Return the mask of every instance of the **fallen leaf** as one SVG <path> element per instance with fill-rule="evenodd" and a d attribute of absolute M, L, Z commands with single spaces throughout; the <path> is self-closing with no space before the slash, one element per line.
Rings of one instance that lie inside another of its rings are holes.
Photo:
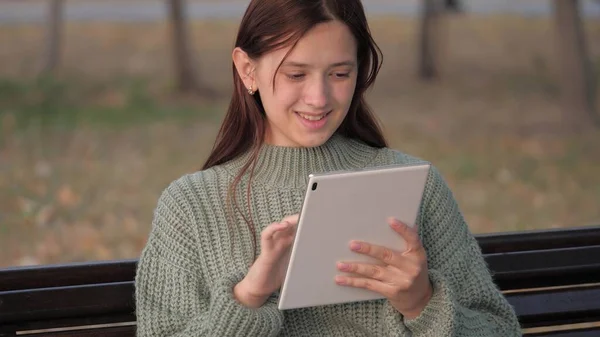
<path fill-rule="evenodd" d="M 125 230 L 128 234 L 132 234 L 136 233 L 138 227 L 138 223 L 134 217 L 130 215 L 126 215 L 123 220 L 123 224 L 125 228 Z"/>
<path fill-rule="evenodd" d="M 35 207 L 36 203 L 32 200 L 27 198 L 22 197 L 18 197 L 17 201 L 19 209 L 26 215 L 30 215 L 33 211 Z"/>
<path fill-rule="evenodd" d="M 53 217 L 55 213 L 55 208 L 50 205 L 46 205 L 39 211 L 36 217 L 36 225 L 39 227 L 45 227 L 49 224 Z"/>
<path fill-rule="evenodd" d="M 82 225 L 83 226 L 78 226 L 71 232 L 71 236 L 76 242 L 75 246 L 77 251 L 81 252 L 86 251 L 91 251 L 100 243 L 101 235 L 97 229 L 92 226 L 88 226 Z"/>
<path fill-rule="evenodd" d="M 62 254 L 62 250 L 60 246 L 59 242 L 55 234 L 49 233 L 38 243 L 36 253 L 37 258 L 40 262 L 53 260 L 54 258 L 63 256 Z"/>
<path fill-rule="evenodd" d="M 38 265 L 41 263 L 40 262 L 36 257 L 30 256 L 25 256 L 21 258 L 16 262 L 17 267 L 18 266 L 27 266 Z"/>
<path fill-rule="evenodd" d="M 76 205 L 79 201 L 79 198 L 69 185 L 63 185 L 57 192 L 57 198 L 60 205 L 66 207 L 72 207 Z"/>
<path fill-rule="evenodd" d="M 36 176 L 43 178 L 46 178 L 50 176 L 52 172 L 52 168 L 48 162 L 44 161 L 38 161 L 35 166 L 34 171 Z"/>
<path fill-rule="evenodd" d="M 512 172 L 505 168 L 502 168 L 501 170 L 497 172 L 496 176 L 496 180 L 501 183 L 503 184 L 507 184 L 511 182 L 513 179 L 513 177 Z"/>
<path fill-rule="evenodd" d="M 112 252 L 107 248 L 103 245 L 99 244 L 94 248 L 95 259 L 100 260 L 108 260 L 112 258 Z"/>

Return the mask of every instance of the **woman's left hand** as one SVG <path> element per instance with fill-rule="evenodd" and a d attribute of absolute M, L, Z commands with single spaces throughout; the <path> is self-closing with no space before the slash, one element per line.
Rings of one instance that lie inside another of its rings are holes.
<path fill-rule="evenodd" d="M 397 233 L 403 237 L 406 243 L 406 249 L 402 252 L 396 250 L 359 241 L 351 241 L 350 248 L 355 252 L 373 257 L 382 263 L 376 264 L 346 261 L 339 262 L 337 266 L 340 271 L 356 274 L 356 276 L 340 275 L 336 277 L 336 283 L 340 285 L 368 289 L 376 292 L 386 297 L 394 308 L 408 319 L 413 319 L 419 316 L 428 303 L 432 296 L 433 290 L 429 278 L 426 253 L 416 230 L 394 219 L 389 219 L 389 224 Z"/>

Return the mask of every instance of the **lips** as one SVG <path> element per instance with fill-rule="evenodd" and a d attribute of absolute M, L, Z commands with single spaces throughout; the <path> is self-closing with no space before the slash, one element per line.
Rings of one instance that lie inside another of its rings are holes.
<path fill-rule="evenodd" d="M 326 118 L 330 115 L 331 111 L 318 114 L 310 114 L 298 112 L 295 112 L 296 115 L 301 124 L 308 130 L 313 131 L 321 130 L 327 124 L 328 118 Z"/>
<path fill-rule="evenodd" d="M 309 114 L 298 112 L 296 112 L 299 116 L 306 120 L 311 121 L 317 121 L 321 120 L 327 116 L 331 111 L 328 112 L 320 114 Z"/>

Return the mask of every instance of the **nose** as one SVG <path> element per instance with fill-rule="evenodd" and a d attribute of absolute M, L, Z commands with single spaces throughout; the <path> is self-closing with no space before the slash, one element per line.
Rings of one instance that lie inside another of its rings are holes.
<path fill-rule="evenodd" d="M 326 80 L 322 78 L 316 78 L 309 82 L 308 82 L 305 88 L 304 97 L 305 103 L 311 107 L 317 109 L 321 109 L 326 108 L 329 102 L 330 89 L 328 85 Z"/>

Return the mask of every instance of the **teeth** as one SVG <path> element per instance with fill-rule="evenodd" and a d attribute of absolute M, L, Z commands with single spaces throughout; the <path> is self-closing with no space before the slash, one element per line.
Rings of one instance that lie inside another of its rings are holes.
<path fill-rule="evenodd" d="M 306 115 L 301 113 L 297 113 L 303 118 L 312 121 L 318 121 L 324 118 L 327 114 L 322 115 L 318 116 L 314 116 Z"/>

